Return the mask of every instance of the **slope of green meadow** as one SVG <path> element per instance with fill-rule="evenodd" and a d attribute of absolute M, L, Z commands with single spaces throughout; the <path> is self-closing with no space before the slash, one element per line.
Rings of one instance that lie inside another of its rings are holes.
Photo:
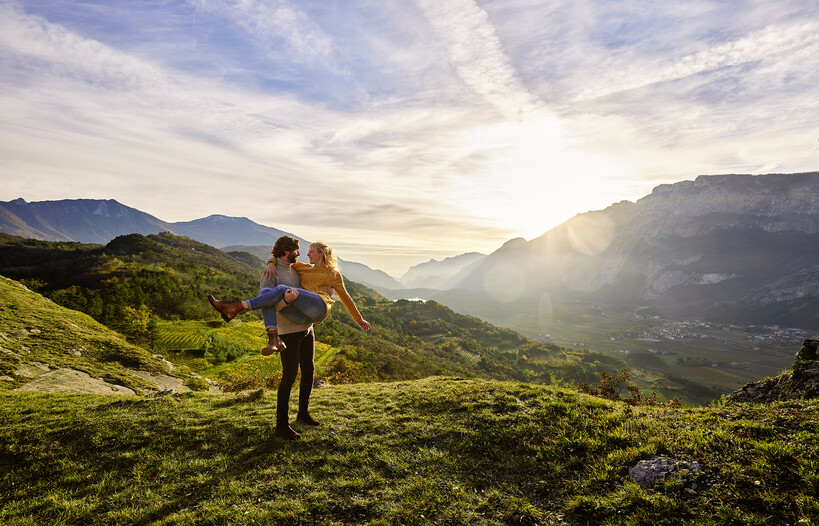
<path fill-rule="evenodd" d="M 635 406 L 582 394 L 572 387 L 575 382 L 600 380 L 601 370 L 617 371 L 624 363 L 593 351 L 566 349 L 532 340 L 430 302 L 390 301 L 353 282 L 348 287 L 374 329 L 365 334 L 340 307 L 317 328 L 317 377 L 329 380 L 329 387 L 314 389 L 311 409 L 322 425 L 310 428 L 293 423 L 303 438 L 287 443 L 273 434 L 280 360 L 258 354 L 265 340 L 259 318 L 247 313 L 226 324 L 208 309 L 201 316 L 157 315 L 154 306 L 184 290 L 164 307 L 182 308 L 210 287 L 230 290 L 242 274 L 220 255 L 181 238 L 128 236 L 114 244 L 119 256 L 106 255 L 101 247 L 32 243 L 25 258 L 26 283 L 59 301 L 73 298 L 115 327 L 54 303 L 11 280 L 0 276 L 0 455 L 0 524 L 19 525 L 413 524 L 492 525 L 524 524 L 617 525 L 693 524 L 710 525 L 816 525 L 819 508 L 819 401 L 750 405 L 721 402 L 694 408 Z M 137 396 L 14 392 L 30 379 L 21 370 L 33 366 L 49 369 L 71 368 L 134 390 Z M 73 252 L 87 270 L 75 284 L 47 285 L 35 262 L 54 260 L 56 250 Z M 628 475 L 637 462 L 657 457 L 686 464 L 654 487 L 640 487 Z M 178 376 L 197 392 L 168 394 L 132 373 L 136 370 Z M 668 387 L 669 379 L 645 374 L 638 381 L 669 396 L 697 392 L 692 386 Z M 214 379 L 230 392 L 206 394 L 207 384 L 193 372 Z M 191 260 L 176 268 L 159 262 L 161 254 Z M 107 303 L 97 298 L 120 295 L 129 301 Z M 193 252 L 204 252 L 210 262 L 196 263 Z"/>
<path fill-rule="evenodd" d="M 321 426 L 308 428 L 294 424 L 303 437 L 290 443 L 274 437 L 275 393 L 261 390 L 230 394 L 195 394 L 153 397 L 2 393 L 0 401 L 0 522 L 11 525 L 62 524 L 285 524 L 443 524 L 484 525 L 533 524 L 592 524 L 813 525 L 819 515 L 819 403 L 802 401 L 760 406 L 727 405 L 693 409 L 634 407 L 581 394 L 572 389 L 505 381 L 436 377 L 413 381 L 334 386 L 315 390 L 311 407 Z M 651 489 L 639 487 L 627 475 L 631 465 L 656 455 L 699 467 L 679 470 Z"/>

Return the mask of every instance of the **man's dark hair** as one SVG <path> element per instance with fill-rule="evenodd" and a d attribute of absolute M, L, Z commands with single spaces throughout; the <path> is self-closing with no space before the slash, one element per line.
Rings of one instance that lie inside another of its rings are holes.
<path fill-rule="evenodd" d="M 284 256 L 285 252 L 299 250 L 299 240 L 289 236 L 285 235 L 278 238 L 275 243 L 272 250 L 272 255 L 275 259 Z"/>

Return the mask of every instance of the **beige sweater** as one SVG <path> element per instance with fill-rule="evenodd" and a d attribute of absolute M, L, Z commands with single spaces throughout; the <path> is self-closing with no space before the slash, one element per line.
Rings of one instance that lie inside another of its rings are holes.
<path fill-rule="evenodd" d="M 260 289 L 265 288 L 271 288 L 281 284 L 291 287 L 302 288 L 300 276 L 289 264 L 275 258 L 276 266 L 277 278 L 273 280 L 269 280 L 262 275 L 260 281 Z M 312 324 L 302 324 L 293 322 L 278 312 L 280 309 L 286 305 L 282 300 L 275 307 L 277 311 L 277 321 L 278 334 L 282 335 L 305 331 L 312 329 Z M 270 261 L 275 261 L 272 257 Z"/>

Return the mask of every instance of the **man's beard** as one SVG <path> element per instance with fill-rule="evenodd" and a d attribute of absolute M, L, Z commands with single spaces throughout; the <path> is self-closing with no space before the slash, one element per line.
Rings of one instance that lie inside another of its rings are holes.
<path fill-rule="evenodd" d="M 292 264 L 296 262 L 298 257 L 291 253 L 289 254 L 288 254 L 286 259 L 288 263 Z"/>

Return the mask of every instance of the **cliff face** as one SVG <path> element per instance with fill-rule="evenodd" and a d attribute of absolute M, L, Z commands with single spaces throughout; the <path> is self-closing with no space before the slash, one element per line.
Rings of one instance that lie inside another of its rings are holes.
<path fill-rule="evenodd" d="M 756 229 L 768 232 L 796 231 L 812 234 L 819 232 L 819 195 L 816 191 L 819 184 L 819 173 L 758 176 L 739 175 L 701 176 L 695 180 L 659 186 L 649 195 L 637 201 L 637 215 L 652 220 L 654 235 L 677 235 L 683 237 L 691 237 L 705 234 L 716 229 Z"/>
<path fill-rule="evenodd" d="M 772 323 L 797 323 L 808 328 L 819 327 L 819 198 L 819 173 L 799 174 L 701 176 L 695 180 L 657 187 L 651 194 L 634 203 L 622 202 L 601 211 L 579 215 L 540 237 L 528 242 L 505 246 L 485 258 L 477 269 L 459 279 L 458 288 L 474 290 L 492 287 L 492 283 L 514 266 L 521 275 L 520 296 L 548 295 L 553 298 L 584 299 L 636 306 L 655 306 L 675 315 L 735 314 L 739 319 L 754 310 L 758 319 L 767 319 L 769 309 L 782 315 Z"/>
<path fill-rule="evenodd" d="M 600 255 L 604 258 L 613 254 L 623 263 L 616 272 L 609 271 L 608 284 L 613 284 L 627 272 L 626 265 L 639 270 L 645 281 L 641 297 L 645 299 L 661 298 L 676 287 L 714 286 L 722 282 L 744 283 L 750 301 L 759 305 L 817 294 L 815 275 L 818 266 L 811 264 L 819 222 L 819 174 L 755 177 L 749 176 L 720 176 L 700 177 L 693 181 L 659 187 L 650 195 L 638 201 L 628 216 L 618 224 L 618 232 L 608 252 Z"/>

